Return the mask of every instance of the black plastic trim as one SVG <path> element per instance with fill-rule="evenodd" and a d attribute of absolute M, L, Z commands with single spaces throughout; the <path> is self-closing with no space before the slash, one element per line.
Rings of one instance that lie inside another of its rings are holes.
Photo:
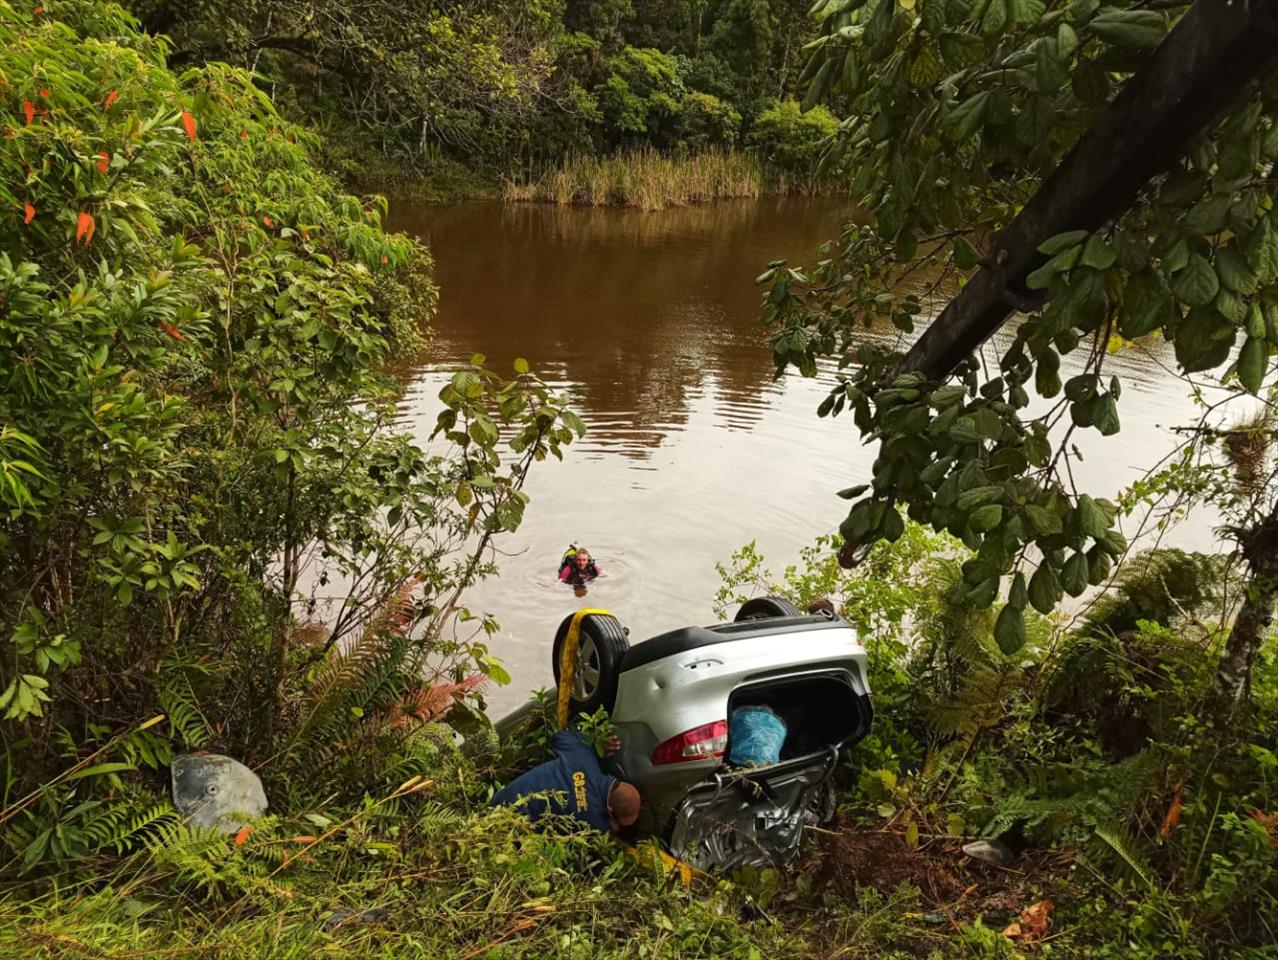
<path fill-rule="evenodd" d="M 702 627 L 685 627 L 656 636 L 631 647 L 621 662 L 622 672 L 686 651 L 755 636 L 779 635 L 810 630 L 848 628 L 846 621 L 818 614 L 783 618 L 779 617 Z"/>

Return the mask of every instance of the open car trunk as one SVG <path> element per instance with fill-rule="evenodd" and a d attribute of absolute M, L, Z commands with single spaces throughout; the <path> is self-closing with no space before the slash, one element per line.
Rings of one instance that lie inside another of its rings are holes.
<path fill-rule="evenodd" d="M 784 865 L 797 854 L 804 824 L 821 824 L 833 819 L 835 801 L 831 780 L 842 748 L 861 739 L 869 731 L 872 715 L 869 697 L 857 693 L 846 671 L 831 672 L 753 682 L 736 688 L 729 700 L 729 716 L 741 706 L 767 706 L 785 722 L 788 731 L 777 763 L 767 766 L 720 769 L 710 780 L 692 789 L 673 815 L 668 834 L 672 853 L 704 869 L 730 870 L 749 865 Z M 731 754 L 731 731 L 726 756 Z"/>

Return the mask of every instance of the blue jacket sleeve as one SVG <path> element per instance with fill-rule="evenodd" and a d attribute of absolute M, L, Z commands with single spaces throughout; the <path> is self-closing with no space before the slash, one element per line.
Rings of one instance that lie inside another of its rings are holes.
<path fill-rule="evenodd" d="M 600 771 L 598 758 L 594 749 L 579 732 L 568 730 L 562 730 L 553 735 L 551 739 L 551 746 L 556 755 L 571 764 L 583 767 L 592 772 Z"/>

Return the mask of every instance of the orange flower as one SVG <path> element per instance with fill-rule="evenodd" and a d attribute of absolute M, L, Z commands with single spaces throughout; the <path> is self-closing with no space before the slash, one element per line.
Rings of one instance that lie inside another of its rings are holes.
<path fill-rule="evenodd" d="M 36 211 L 33 205 L 29 203 L 23 204 L 24 217 L 23 221 L 24 225 L 29 224 L 35 216 Z"/>
<path fill-rule="evenodd" d="M 33 122 L 35 111 L 34 104 L 29 100 L 23 100 L 23 110 L 27 126 Z"/>
<path fill-rule="evenodd" d="M 104 105 L 104 110 L 109 110 L 113 104 L 118 100 L 118 91 L 112 89 L 107 96 Z"/>
<path fill-rule="evenodd" d="M 185 341 L 185 336 L 174 325 L 162 321 L 158 324 L 167 334 L 176 340 L 181 341 Z"/>
<path fill-rule="evenodd" d="M 247 840 L 253 829 L 251 826 L 243 826 L 236 834 L 234 840 L 235 846 L 242 846 Z"/>
<path fill-rule="evenodd" d="M 98 158 L 97 167 L 100 173 L 105 176 L 108 172 L 110 161 L 110 154 L 104 150 L 97 153 Z"/>
<path fill-rule="evenodd" d="M 190 141 L 196 140 L 196 120 L 188 111 L 182 111 L 181 116 L 181 120 L 187 136 Z"/>
<path fill-rule="evenodd" d="M 92 215 L 86 212 L 81 211 L 78 215 L 76 235 L 76 241 L 82 243 L 86 244 L 91 240 L 95 230 L 95 221 Z"/>

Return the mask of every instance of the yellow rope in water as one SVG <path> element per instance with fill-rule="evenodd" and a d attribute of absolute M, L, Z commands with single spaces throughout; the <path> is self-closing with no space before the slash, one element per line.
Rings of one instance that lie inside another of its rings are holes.
<path fill-rule="evenodd" d="M 603 609 L 582 609 L 575 613 L 566 636 L 561 654 L 560 671 L 557 705 L 557 725 L 561 730 L 567 727 L 570 704 L 572 683 L 577 663 L 577 655 L 580 642 L 580 626 L 583 619 L 590 615 L 612 616 L 611 612 Z"/>

